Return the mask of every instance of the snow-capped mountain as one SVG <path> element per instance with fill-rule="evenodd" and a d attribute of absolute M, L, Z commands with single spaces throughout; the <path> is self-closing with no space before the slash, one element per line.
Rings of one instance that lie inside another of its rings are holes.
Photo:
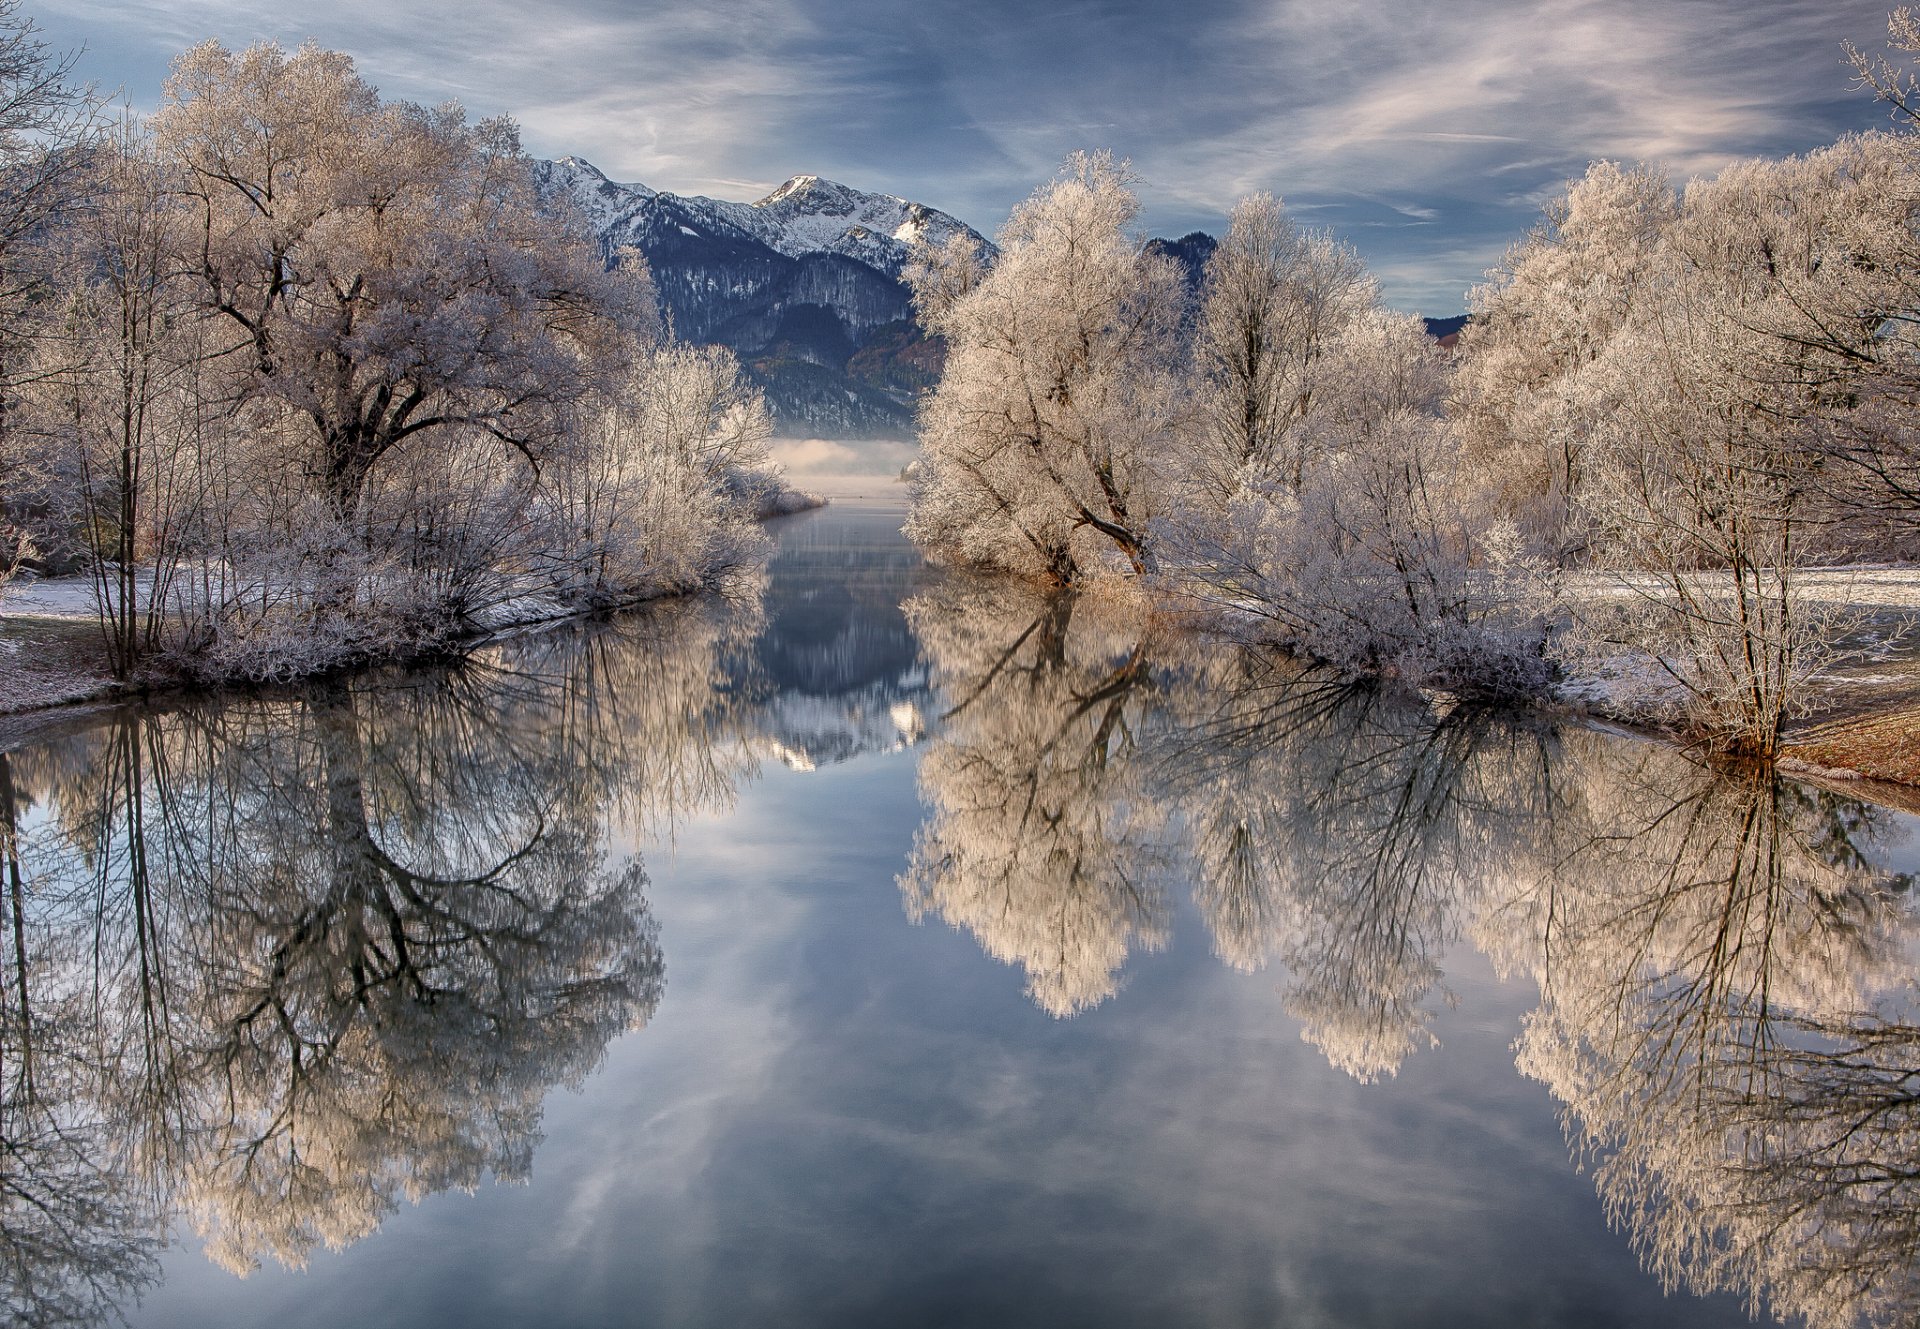
<path fill-rule="evenodd" d="M 612 243 L 641 245 L 657 236 L 664 222 L 685 234 L 720 239 L 750 239 L 795 260 L 813 254 L 836 254 L 898 276 L 916 240 L 939 244 L 959 233 L 979 234 L 946 213 L 897 196 L 864 192 L 814 175 L 798 175 L 757 202 L 745 203 L 659 192 L 644 185 L 616 183 L 584 159 L 566 157 L 537 165 L 544 186 L 569 192 L 601 235 Z"/>
<path fill-rule="evenodd" d="M 894 195 L 869 193 L 811 175 L 798 176 L 753 204 L 682 196 L 611 180 L 588 162 L 569 157 L 535 164 L 542 188 L 574 199 L 612 256 L 625 246 L 639 250 L 648 260 L 662 303 L 682 338 L 730 345 L 765 388 L 783 431 L 836 435 L 902 435 L 910 430 L 913 396 L 938 376 L 941 351 L 920 334 L 899 275 L 916 239 L 937 243 L 971 229 L 945 213 Z"/>

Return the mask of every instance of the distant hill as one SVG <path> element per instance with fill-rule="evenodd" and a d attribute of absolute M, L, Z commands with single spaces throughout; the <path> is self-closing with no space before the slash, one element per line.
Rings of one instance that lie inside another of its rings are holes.
<path fill-rule="evenodd" d="M 1206 265 L 1218 247 L 1218 241 L 1206 232 L 1194 231 L 1175 239 L 1154 238 L 1147 241 L 1145 247 L 1150 252 L 1165 254 L 1179 260 L 1185 269 L 1190 294 L 1197 296 L 1204 282 Z M 1422 320 L 1429 335 L 1448 346 L 1454 344 L 1470 317 L 1467 313 L 1439 318 L 1423 316 Z"/>
<path fill-rule="evenodd" d="M 798 176 L 754 204 L 679 196 L 609 179 L 589 162 L 570 157 L 535 165 L 543 190 L 572 197 L 585 214 L 610 258 L 625 246 L 635 248 L 648 260 L 664 311 L 687 341 L 728 345 L 766 392 L 780 432 L 841 437 L 905 436 L 911 431 L 915 394 L 938 379 L 944 351 L 918 330 L 900 273 L 915 240 L 940 241 L 967 232 L 991 252 L 984 238 L 944 212 L 896 196 L 868 193 L 810 175 Z"/>
<path fill-rule="evenodd" d="M 1194 231 L 1173 240 L 1158 238 L 1150 239 L 1145 246 L 1148 251 L 1168 255 L 1181 263 L 1185 269 L 1189 293 L 1197 295 L 1204 280 L 1206 265 L 1218 247 L 1218 241 L 1210 234 L 1200 231 Z"/>

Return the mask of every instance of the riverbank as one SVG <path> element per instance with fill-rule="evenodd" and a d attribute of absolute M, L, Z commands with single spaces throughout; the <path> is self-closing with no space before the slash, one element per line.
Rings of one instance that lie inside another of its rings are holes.
<path fill-rule="evenodd" d="M 1784 773 L 1893 807 L 1920 812 L 1920 649 L 1905 629 L 1920 598 L 1920 571 L 1902 567 L 1828 571 L 1832 592 L 1862 612 L 1852 645 L 1858 651 L 1848 663 L 1822 677 L 1816 713 L 1791 728 L 1779 763 Z M 0 600 L 0 743 L 23 717 L 172 690 L 179 682 L 162 676 L 125 684 L 114 681 L 85 578 L 38 581 L 10 589 Z M 833 497 L 789 491 L 780 507 L 762 515 L 765 521 L 824 506 L 838 498 L 894 488 L 891 479 L 861 476 L 827 486 Z M 501 633 L 581 616 L 549 609 L 486 624 L 471 640 L 477 644 Z M 1604 704 L 1583 704 L 1564 695 L 1556 708 L 1575 721 L 1612 722 Z"/>
<path fill-rule="evenodd" d="M 1908 794 L 1898 804 L 1907 810 L 1920 811 L 1920 693 L 1889 710 L 1843 716 L 1813 724 L 1791 735 L 1783 750 L 1781 766 L 1790 773 L 1819 775 L 1827 780 L 1864 781 L 1904 787 Z"/>
<path fill-rule="evenodd" d="M 73 616 L 22 616 L 0 611 L 0 716 L 108 699 L 135 690 L 120 686 L 113 678 L 100 629 L 92 619 Z"/>
<path fill-rule="evenodd" d="M 26 578 L 0 587 L 0 717 L 13 717 L 63 707 L 121 700 L 181 688 L 187 680 L 161 667 L 127 682 L 115 679 L 88 576 Z M 509 631 L 605 612 L 608 606 L 580 609 L 567 606 L 549 596 L 527 595 L 493 607 L 462 644 L 478 644 Z M 826 506 L 831 499 L 811 491 L 784 487 L 769 498 L 755 517 L 764 523 Z"/>

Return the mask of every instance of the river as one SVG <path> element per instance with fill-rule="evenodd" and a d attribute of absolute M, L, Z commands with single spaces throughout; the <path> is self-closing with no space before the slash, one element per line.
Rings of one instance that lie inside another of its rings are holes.
<path fill-rule="evenodd" d="M 1819 1325 L 1910 1320 L 1920 1302 L 1920 1023 L 1914 1012 L 1916 826 L 1904 815 L 1615 734 L 1347 686 L 1223 644 L 1184 639 L 1127 608 L 935 573 L 898 534 L 902 502 L 886 491 L 782 521 L 763 585 L 501 641 L 458 670 L 372 672 L 300 688 L 100 710 L 39 734 L 0 757 L 0 796 L 11 830 L 0 977 L 0 1305 L 22 1323 L 144 1326 L 835 1325 L 1715 1326 L 1803 1314 Z"/>

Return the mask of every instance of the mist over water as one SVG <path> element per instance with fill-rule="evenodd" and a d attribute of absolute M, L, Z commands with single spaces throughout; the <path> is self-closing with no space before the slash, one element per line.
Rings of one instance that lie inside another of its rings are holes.
<path fill-rule="evenodd" d="M 1911 819 L 1822 790 L 1703 766 L 1667 748 L 1506 713 L 1410 702 L 1161 628 L 1110 606 L 938 574 L 897 534 L 905 496 L 867 451 L 796 479 L 839 495 L 831 508 L 783 520 L 763 585 L 502 642 L 457 671 L 372 673 L 293 690 L 109 710 L 0 756 L 0 798 L 12 832 L 0 988 L 0 1114 L 11 1160 L 0 1193 L 0 1304 L 23 1323 L 272 1324 L 1737 1325 L 1760 1312 L 1834 1325 L 1910 1319 L 1920 1242 L 1911 875 L 1920 865 Z"/>

